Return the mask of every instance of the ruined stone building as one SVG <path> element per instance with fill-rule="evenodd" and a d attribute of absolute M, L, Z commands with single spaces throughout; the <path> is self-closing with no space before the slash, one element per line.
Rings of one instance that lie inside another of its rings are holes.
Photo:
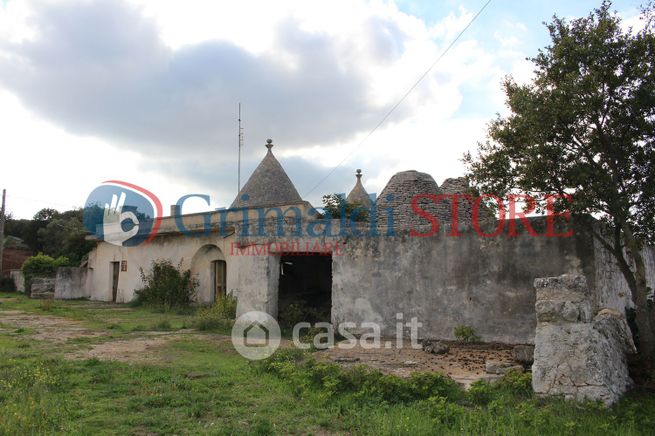
<path fill-rule="evenodd" d="M 411 237 L 411 230 L 425 232 L 431 223 L 412 211 L 412 198 L 423 194 L 465 193 L 468 188 L 464 179 L 447 179 L 440 187 L 431 175 L 415 171 L 395 173 L 378 197 L 374 213 L 368 223 L 351 223 L 346 220 L 321 218 L 307 201 L 303 200 L 272 150 L 273 144 L 268 142 L 266 154 L 228 210 L 184 215 L 165 217 L 153 242 L 123 248 L 99 240 L 89 259 L 84 291 L 93 300 L 129 302 L 141 284 L 139 268 L 147 270 L 153 260 L 164 258 L 189 269 L 199 280 L 198 301 L 209 303 L 225 292 L 237 296 L 239 313 L 257 309 L 277 316 L 281 299 L 312 290 L 313 296 L 328 306 L 332 322 L 373 320 L 393 335 L 396 312 L 403 312 L 405 317 L 416 316 L 423 324 L 425 337 L 452 339 L 454 326 L 471 325 L 484 340 L 511 343 L 533 343 L 536 321 L 533 283 L 536 278 L 572 273 L 583 274 L 593 289 L 597 305 L 622 311 L 631 305 L 628 287 L 608 255 L 589 234 L 576 227 L 572 237 L 532 236 L 519 221 L 505 223 L 505 227 L 515 226 L 516 236 L 508 236 L 507 230 L 494 237 L 481 236 L 471 228 L 471 207 L 467 202 L 459 201 L 459 236 L 450 236 L 451 205 L 446 201 L 436 204 L 423 196 L 417 202 L 422 209 L 439 218 L 440 228 L 436 234 L 424 237 Z M 355 184 L 347 198 L 370 209 L 372 203 L 357 171 Z M 339 249 L 325 255 L 293 256 L 298 247 L 312 251 L 322 251 L 325 246 Z M 529 222 L 542 236 L 545 232 L 545 219 L 531 216 Z M 377 222 L 376 235 L 369 232 L 371 221 Z M 648 256 L 649 272 L 653 271 L 653 258 Z M 179 222 L 187 232 L 181 232 Z"/>
<path fill-rule="evenodd" d="M 499 228 L 497 219 L 484 212 L 485 229 L 500 229 L 495 236 L 483 236 L 473 228 L 471 204 L 462 200 L 458 205 L 459 224 L 453 231 L 451 203 L 446 201 L 436 204 L 429 195 L 464 193 L 469 189 L 464 179 L 447 179 L 439 186 L 431 175 L 415 171 L 399 172 L 391 178 L 374 203 L 366 191 L 360 170 L 347 199 L 369 210 L 369 222 L 353 222 L 343 218 L 331 219 L 320 216 L 308 202 L 303 200 L 272 151 L 273 143 L 268 141 L 266 154 L 228 210 L 176 216 L 176 209 L 165 219 L 152 242 L 126 248 L 99 241 L 90 255 L 86 272 L 80 277 L 82 294 L 94 300 L 128 302 L 141 285 L 139 268 L 148 269 L 152 261 L 164 258 L 189 270 L 199 279 L 198 302 L 209 303 L 228 293 L 238 299 L 238 315 L 255 309 L 275 316 L 289 304 L 300 299 L 322 312 L 332 324 L 374 322 L 381 326 L 383 335 L 395 335 L 398 312 L 407 320 L 414 316 L 424 325 L 419 333 L 424 338 L 453 339 L 456 326 L 471 326 L 483 341 L 534 345 L 537 325 L 535 279 L 566 274 L 584 277 L 593 314 L 604 308 L 622 316 L 631 304 L 630 291 L 611 257 L 588 232 L 572 223 L 573 236 L 548 238 L 548 221 L 542 217 L 507 220 Z M 439 219 L 439 230 L 430 235 L 433 223 L 415 211 L 416 207 Z M 653 252 L 648 250 L 646 258 L 651 287 L 655 269 Z"/>

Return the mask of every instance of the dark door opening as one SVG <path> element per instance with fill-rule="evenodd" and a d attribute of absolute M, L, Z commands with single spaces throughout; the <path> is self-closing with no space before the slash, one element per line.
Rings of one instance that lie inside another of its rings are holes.
<path fill-rule="evenodd" d="M 112 278 L 112 301 L 116 303 L 117 296 L 118 286 L 120 267 L 120 262 L 111 262 Z"/>
<path fill-rule="evenodd" d="M 320 322 L 331 322 L 332 268 L 332 255 L 311 255 L 281 254 L 280 259 L 280 270 L 278 294 L 278 318 L 281 323 L 291 325 L 301 321 L 306 321 L 311 323 Z"/>
<path fill-rule="evenodd" d="M 212 279 L 213 293 L 212 297 L 214 302 L 226 296 L 226 262 L 221 260 L 212 261 Z"/>

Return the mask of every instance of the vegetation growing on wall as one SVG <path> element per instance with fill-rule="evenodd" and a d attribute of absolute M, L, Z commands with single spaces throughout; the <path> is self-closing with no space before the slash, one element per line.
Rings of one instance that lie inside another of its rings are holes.
<path fill-rule="evenodd" d="M 197 312 L 194 326 L 200 330 L 216 330 L 229 332 L 233 326 L 236 315 L 237 299 L 231 295 L 227 295 L 220 298 L 212 305 L 201 309 Z"/>
<path fill-rule="evenodd" d="M 150 270 L 146 272 L 140 267 L 140 273 L 143 286 L 142 288 L 135 290 L 135 304 L 144 304 L 158 306 L 169 309 L 189 306 L 194 300 L 198 283 L 196 279 L 191 276 L 190 270 L 182 270 L 180 265 L 174 266 L 170 260 L 166 259 L 159 259 L 151 263 Z"/>
<path fill-rule="evenodd" d="M 474 329 L 470 326 L 465 325 L 461 325 L 454 328 L 454 334 L 455 338 L 459 341 L 466 342 L 476 342 L 480 341 L 480 337 L 476 333 Z"/>

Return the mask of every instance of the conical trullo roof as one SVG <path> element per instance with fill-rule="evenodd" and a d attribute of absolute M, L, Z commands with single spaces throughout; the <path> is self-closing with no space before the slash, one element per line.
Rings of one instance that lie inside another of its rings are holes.
<path fill-rule="evenodd" d="M 442 204 L 438 204 L 423 195 L 441 195 L 442 191 L 431 175 L 413 170 L 395 173 L 382 191 L 377 201 L 377 220 L 379 228 L 386 228 L 388 224 L 387 208 L 393 208 L 394 230 L 404 230 L 419 229 L 431 225 L 426 219 L 420 216 L 412 210 L 412 201 L 415 196 L 421 195 L 417 203 L 421 209 L 442 220 L 447 217 L 447 212 Z"/>
<path fill-rule="evenodd" d="M 362 174 L 361 169 L 357 169 L 356 176 L 356 184 L 348 195 L 346 199 L 347 203 L 356 203 L 362 206 L 367 208 L 371 207 L 371 200 L 368 193 L 363 186 L 361 180 Z"/>
<path fill-rule="evenodd" d="M 273 146 L 271 139 L 268 139 L 266 146 L 268 150 L 266 155 L 242 188 L 230 207 L 232 208 L 255 207 L 267 207 L 296 204 L 302 203 L 303 201 L 290 179 L 277 159 L 276 159 L 271 150 Z"/>

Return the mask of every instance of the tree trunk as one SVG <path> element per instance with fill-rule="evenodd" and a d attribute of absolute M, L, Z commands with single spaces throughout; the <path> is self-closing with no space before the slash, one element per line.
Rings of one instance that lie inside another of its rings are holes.
<path fill-rule="evenodd" d="M 641 361 L 650 365 L 655 357 L 655 337 L 652 326 L 647 301 L 647 291 L 646 270 L 640 246 L 633 235 L 629 225 L 623 224 L 622 228 L 625 241 L 635 265 L 635 271 L 634 275 L 635 283 L 635 287 L 632 297 L 636 307 L 636 324 L 639 331 L 639 350 Z"/>

